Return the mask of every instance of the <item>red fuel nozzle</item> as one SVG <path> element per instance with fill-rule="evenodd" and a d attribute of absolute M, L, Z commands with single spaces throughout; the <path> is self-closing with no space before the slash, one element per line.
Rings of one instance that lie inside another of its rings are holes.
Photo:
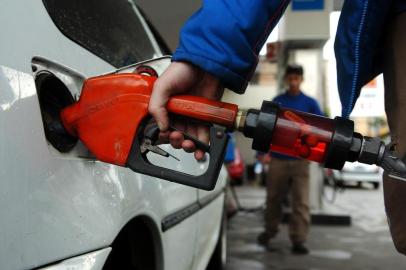
<path fill-rule="evenodd" d="M 244 124 L 239 127 L 245 136 L 253 138 L 253 149 L 265 152 L 271 151 L 294 157 L 302 158 L 320 163 L 329 168 L 337 169 L 341 169 L 346 161 L 351 161 L 351 148 L 354 139 L 353 122 L 349 120 L 337 117 L 333 120 L 328 118 L 281 107 L 273 102 L 265 101 L 260 110 L 249 110 L 246 114 Z"/>
<path fill-rule="evenodd" d="M 368 164 L 377 164 L 392 176 L 406 181 L 406 166 L 402 159 L 397 158 L 387 146 L 377 138 L 368 138 L 354 132 L 354 125 L 352 121 L 338 117 L 334 120 L 285 108 L 268 101 L 263 102 L 261 110 L 252 109 L 247 112 L 237 112 L 237 105 L 210 100 L 194 96 L 174 96 L 168 101 L 167 109 L 171 114 L 202 121 L 210 126 L 210 146 L 200 142 L 210 158 L 207 170 L 203 174 L 195 176 L 155 165 L 148 161 L 148 151 L 166 156 L 171 156 L 157 146 L 154 137 L 159 129 L 148 114 L 148 105 L 156 78 L 133 73 L 115 73 L 87 79 L 83 86 L 79 101 L 63 109 L 60 114 L 61 122 L 53 126 L 54 130 L 61 131 L 64 135 L 69 134 L 80 139 L 99 160 L 122 166 L 126 166 L 137 172 L 198 188 L 209 190 L 214 188 L 220 171 L 227 143 L 225 132 L 235 128 L 243 132 L 246 137 L 254 138 L 252 148 L 264 152 L 271 151 L 318 162 L 327 168 L 341 169 L 346 161 L 357 161 Z M 186 133 L 184 138 L 192 138 Z"/>

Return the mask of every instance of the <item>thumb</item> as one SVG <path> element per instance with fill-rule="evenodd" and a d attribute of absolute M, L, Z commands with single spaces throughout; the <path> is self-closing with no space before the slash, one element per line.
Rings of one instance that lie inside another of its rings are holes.
<path fill-rule="evenodd" d="M 173 95 L 185 92 L 193 86 L 199 78 L 200 70 L 187 63 L 179 62 L 172 62 L 165 72 L 157 79 L 154 85 L 149 104 L 149 112 L 155 119 L 161 131 L 166 131 L 169 126 L 169 122 L 168 113 L 166 109 L 166 105 L 170 97 Z"/>
<path fill-rule="evenodd" d="M 156 121 L 158 126 L 161 131 L 165 131 L 168 129 L 169 125 L 168 111 L 166 109 L 166 105 L 169 99 L 169 92 L 165 83 L 160 83 L 159 79 L 155 82 L 148 107 L 149 113 L 153 116 Z"/>

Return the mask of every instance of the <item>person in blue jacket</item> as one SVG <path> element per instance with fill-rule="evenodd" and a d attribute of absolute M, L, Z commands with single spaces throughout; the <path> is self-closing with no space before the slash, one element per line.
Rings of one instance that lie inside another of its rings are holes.
<path fill-rule="evenodd" d="M 170 96 L 182 93 L 203 96 L 212 99 L 220 99 L 225 87 L 242 94 L 245 90 L 248 82 L 252 76 L 258 61 L 258 54 L 268 36 L 279 20 L 290 1 L 284 0 L 204 0 L 201 8 L 187 21 L 181 32 L 179 45 L 173 56 L 173 62 L 162 76 L 156 81 L 149 106 L 149 111 L 154 117 L 163 133 L 168 127 L 168 115 L 165 106 Z M 406 92 L 401 89 L 406 82 L 404 63 L 406 63 L 406 43 L 404 31 L 406 25 L 405 18 L 406 0 L 346 0 L 342 9 L 335 44 L 338 84 L 343 116 L 348 118 L 359 95 L 361 87 L 378 74 L 383 72 L 385 79 L 385 99 L 389 125 L 397 154 L 403 156 L 406 152 L 406 143 L 399 140 L 406 131 L 406 124 L 401 119 L 406 113 Z M 398 181 L 385 179 L 384 184 L 385 205 L 389 220 L 390 228 L 396 247 L 400 252 L 406 253 L 406 215 L 402 209 L 406 204 L 406 184 Z M 195 149 L 193 142 L 183 139 L 181 132 L 166 132 L 172 146 L 192 153 Z M 208 141 L 208 133 L 204 127 L 187 125 L 183 123 L 184 129 L 204 141 Z M 196 159 L 202 159 L 204 154 L 198 149 L 195 154 Z"/>
<path fill-rule="evenodd" d="M 282 204 L 288 193 L 291 193 L 291 204 L 292 212 L 289 219 L 289 234 L 292 245 L 292 253 L 300 255 L 309 253 L 308 249 L 305 244 L 308 236 L 310 221 L 309 192 L 309 162 L 303 159 L 299 159 L 277 153 L 271 153 L 272 158 L 268 170 L 266 185 L 267 189 L 264 231 L 257 238 L 258 243 L 266 247 L 268 250 L 273 251 L 274 249 L 270 240 L 275 237 L 279 230 L 279 226 L 283 217 Z M 284 107 L 308 113 L 319 115 L 323 115 L 319 106 L 316 100 L 306 95 L 302 90 L 301 85 L 304 79 L 304 71 L 302 66 L 292 64 L 287 66 L 284 77 L 288 89 L 283 93 L 275 97 L 273 101 Z"/>

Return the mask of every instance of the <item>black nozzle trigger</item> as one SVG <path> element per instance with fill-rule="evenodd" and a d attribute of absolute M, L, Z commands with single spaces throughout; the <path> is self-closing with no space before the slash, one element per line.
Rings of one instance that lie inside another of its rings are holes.
<path fill-rule="evenodd" d="M 144 136 L 140 146 L 140 150 L 141 154 L 145 154 L 149 151 L 153 152 L 156 154 L 166 157 L 171 157 L 177 160 L 178 161 L 180 161 L 177 157 L 167 152 L 158 146 L 157 147 L 157 143 L 159 136 L 160 130 L 156 124 L 149 124 L 151 125 L 147 125 L 147 126 Z"/>
<path fill-rule="evenodd" d="M 199 140 L 195 137 L 171 125 L 169 128 L 170 131 L 175 131 L 180 132 L 183 136 L 185 140 L 189 140 L 193 142 L 194 143 L 196 148 L 205 152 L 209 152 L 210 148 L 209 144 L 207 144 Z M 144 133 L 144 140 L 149 140 L 152 145 L 156 145 L 157 141 L 158 143 L 159 135 L 160 131 L 158 126 L 155 122 L 154 124 L 148 124 Z"/>
<path fill-rule="evenodd" d="M 183 134 L 185 140 L 190 140 L 195 143 L 196 149 L 199 149 L 205 152 L 208 152 L 208 154 L 210 150 L 210 146 L 209 145 L 186 133 L 181 130 L 178 129 L 172 126 L 170 126 L 169 129 L 171 131 L 177 131 Z"/>
<path fill-rule="evenodd" d="M 228 139 L 225 127 L 214 126 L 210 127 L 210 146 L 203 143 L 191 136 L 186 134 L 188 139 L 193 139 L 199 149 L 206 151 L 210 155 L 209 162 L 207 169 L 202 175 L 193 175 L 155 165 L 150 162 L 147 157 L 147 152 L 142 153 L 140 150 L 142 143 L 145 138 L 145 129 L 147 121 L 144 121 L 138 128 L 129 153 L 126 165 L 131 169 L 136 172 L 159 178 L 173 182 L 205 190 L 211 190 L 215 187 L 223 162 Z M 159 137 L 159 130 L 152 132 L 147 136 L 154 135 L 156 131 Z"/>
<path fill-rule="evenodd" d="M 147 139 L 151 140 L 151 141 L 154 145 L 157 143 L 159 136 L 160 131 L 158 125 L 155 123 L 151 124 L 148 124 L 145 129 L 144 136 Z"/>

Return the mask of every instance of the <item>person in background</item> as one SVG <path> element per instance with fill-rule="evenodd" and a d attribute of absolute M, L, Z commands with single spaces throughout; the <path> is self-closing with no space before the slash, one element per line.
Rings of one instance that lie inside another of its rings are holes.
<path fill-rule="evenodd" d="M 292 254 L 306 254 L 309 252 L 305 244 L 308 234 L 310 221 L 309 200 L 309 161 L 298 159 L 275 153 L 272 153 L 272 160 L 269 165 L 269 171 L 267 181 L 267 198 L 265 216 L 265 231 L 260 234 L 257 239 L 260 244 L 266 246 L 269 251 L 273 249 L 270 244 L 270 240 L 277 234 L 279 225 L 283 217 L 282 204 L 288 192 L 291 191 L 292 204 L 292 212 L 290 217 L 289 230 L 290 239 L 292 243 Z M 301 85 L 303 81 L 303 68 L 298 65 L 290 65 L 286 68 L 285 77 L 285 81 L 288 87 L 286 92 L 274 98 L 273 101 L 284 107 L 319 115 L 323 115 L 316 100 L 304 94 L 301 89 Z"/>

